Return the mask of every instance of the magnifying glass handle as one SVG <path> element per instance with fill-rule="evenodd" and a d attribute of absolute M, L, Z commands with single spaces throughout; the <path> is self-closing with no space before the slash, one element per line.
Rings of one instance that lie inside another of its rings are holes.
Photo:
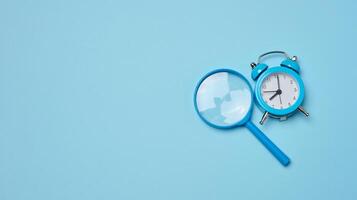
<path fill-rule="evenodd" d="M 251 122 L 249 120 L 245 125 L 255 136 L 274 156 L 277 160 L 278 159 L 281 164 L 285 166 L 288 166 L 290 162 L 290 160 L 272 141 L 261 131 Z"/>

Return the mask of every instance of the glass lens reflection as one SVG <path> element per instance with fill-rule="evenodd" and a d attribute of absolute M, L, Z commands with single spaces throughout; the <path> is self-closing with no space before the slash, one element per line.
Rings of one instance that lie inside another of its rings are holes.
<path fill-rule="evenodd" d="M 196 104 L 199 114 L 207 121 L 214 125 L 222 127 L 227 127 L 238 123 L 245 118 L 248 113 L 252 103 L 252 99 L 251 90 L 248 84 L 244 79 L 237 75 L 232 73 L 226 72 L 218 72 L 209 76 L 202 81 L 197 91 L 196 98 Z"/>

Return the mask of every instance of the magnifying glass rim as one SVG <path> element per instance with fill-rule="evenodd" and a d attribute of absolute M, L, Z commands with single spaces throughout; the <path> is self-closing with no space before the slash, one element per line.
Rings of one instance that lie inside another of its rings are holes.
<path fill-rule="evenodd" d="M 194 94 L 194 106 L 197 113 L 202 120 L 207 124 L 212 127 L 220 129 L 229 129 L 234 128 L 238 126 L 240 126 L 244 124 L 251 118 L 251 114 L 253 106 L 254 97 L 253 95 L 253 91 L 251 86 L 247 79 L 241 74 L 238 72 L 234 70 L 226 68 L 222 68 L 224 69 L 217 69 L 207 73 L 207 74 L 202 77 L 196 86 Z M 230 73 L 236 75 L 246 82 L 250 91 L 251 99 L 251 103 L 248 111 L 245 117 L 239 121 L 231 125 L 223 126 L 222 126 L 212 123 L 203 117 L 200 113 L 197 106 L 197 93 L 199 89 L 200 86 L 205 79 L 210 76 L 217 73 L 222 73 L 220 72 L 225 72 Z"/>

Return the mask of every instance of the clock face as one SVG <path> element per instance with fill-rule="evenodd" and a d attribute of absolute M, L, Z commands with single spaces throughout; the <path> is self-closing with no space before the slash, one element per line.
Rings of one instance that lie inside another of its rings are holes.
<path fill-rule="evenodd" d="M 261 93 L 262 97 L 266 104 L 272 108 L 277 109 L 286 109 L 293 105 L 297 100 L 300 94 L 300 89 L 298 83 L 295 78 L 286 73 L 274 73 L 270 75 L 264 79 L 261 85 Z"/>

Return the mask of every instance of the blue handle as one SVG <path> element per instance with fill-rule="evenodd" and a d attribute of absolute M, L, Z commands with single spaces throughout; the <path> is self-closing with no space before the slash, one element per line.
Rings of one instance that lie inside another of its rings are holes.
<path fill-rule="evenodd" d="M 285 166 L 288 166 L 290 162 L 290 160 L 274 143 L 261 131 L 251 122 L 249 120 L 245 125 L 255 136 L 275 157 L 277 159 L 278 159 L 281 164 Z"/>

